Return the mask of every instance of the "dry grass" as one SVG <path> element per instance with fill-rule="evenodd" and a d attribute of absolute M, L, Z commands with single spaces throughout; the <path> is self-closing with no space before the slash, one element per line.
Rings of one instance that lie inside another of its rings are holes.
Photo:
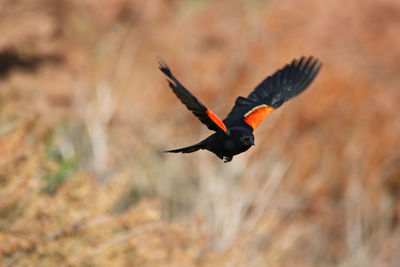
<path fill-rule="evenodd" d="M 396 0 L 374 1 L 311 1 L 299 0 L 277 1 L 147 1 L 129 0 L 75 1 L 23 0 L 0 2 L 0 244 L 0 261 L 3 266 L 330 266 L 396 266 L 400 260 L 400 153 L 399 86 L 400 52 L 400 4 Z M 168 88 L 163 76 L 157 69 L 157 58 L 161 57 L 169 64 L 181 81 L 219 115 L 227 114 L 237 95 L 245 95 L 267 75 L 293 58 L 311 54 L 320 58 L 324 64 L 322 71 L 310 88 L 302 95 L 269 116 L 256 133 L 256 147 L 226 165 L 206 151 L 188 155 L 164 155 L 159 151 L 193 143 L 210 133 L 178 101 Z"/>

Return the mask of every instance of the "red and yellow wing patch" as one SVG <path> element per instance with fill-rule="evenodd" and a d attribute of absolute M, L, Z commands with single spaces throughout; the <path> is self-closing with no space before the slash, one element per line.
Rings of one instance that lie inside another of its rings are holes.
<path fill-rule="evenodd" d="M 255 107 L 244 115 L 244 121 L 253 128 L 254 131 L 262 121 L 273 111 L 274 111 L 274 108 L 271 107 L 264 104 Z"/>
<path fill-rule="evenodd" d="M 225 125 L 218 116 L 214 114 L 211 110 L 207 109 L 206 112 L 209 118 L 217 125 L 226 133 L 227 133 L 227 129 Z"/>

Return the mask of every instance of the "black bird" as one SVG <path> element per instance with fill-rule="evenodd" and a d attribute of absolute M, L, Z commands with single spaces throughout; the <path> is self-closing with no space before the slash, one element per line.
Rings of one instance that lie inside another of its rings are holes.
<path fill-rule="evenodd" d="M 205 149 L 212 152 L 225 162 L 231 161 L 234 155 L 247 151 L 250 147 L 254 145 L 254 137 L 253 132 L 260 123 L 274 110 L 278 108 L 285 102 L 296 96 L 306 89 L 314 79 L 318 73 L 322 65 L 319 61 L 311 56 L 294 60 L 261 82 L 247 97 L 238 97 L 231 111 L 223 121 L 204 105 L 181 84 L 172 73 L 168 66 L 163 62 L 159 62 L 159 69 L 169 78 L 168 82 L 173 91 L 185 106 L 204 124 L 211 130 L 217 132 L 198 143 L 187 147 L 165 151 L 172 153 L 191 153 L 201 149 Z"/>

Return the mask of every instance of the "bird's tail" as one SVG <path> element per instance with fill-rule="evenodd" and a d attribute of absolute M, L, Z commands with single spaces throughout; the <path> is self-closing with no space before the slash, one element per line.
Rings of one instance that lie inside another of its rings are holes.
<path fill-rule="evenodd" d="M 169 153 L 191 153 L 201 149 L 205 149 L 205 147 L 203 143 L 201 141 L 200 143 L 190 146 L 182 148 L 171 150 L 164 151 L 164 152 Z"/>

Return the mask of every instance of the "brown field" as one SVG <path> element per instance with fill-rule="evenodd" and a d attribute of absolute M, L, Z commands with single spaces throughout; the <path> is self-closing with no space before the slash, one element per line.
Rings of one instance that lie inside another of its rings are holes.
<path fill-rule="evenodd" d="M 0 0 L 0 266 L 399 266 L 400 254 L 400 0 L 317 1 L 295 0 L 278 1 L 112 0 L 18 0 Z M 157 65 L 158 57 L 163 58 L 182 82 L 221 118 L 228 113 L 237 95 L 246 95 L 266 76 L 301 55 L 312 55 L 319 58 L 325 66 L 307 91 L 271 114 L 256 131 L 256 147 L 225 164 L 210 153 L 203 151 L 188 155 L 164 154 L 159 151 L 190 145 L 211 133 L 174 97 Z"/>

